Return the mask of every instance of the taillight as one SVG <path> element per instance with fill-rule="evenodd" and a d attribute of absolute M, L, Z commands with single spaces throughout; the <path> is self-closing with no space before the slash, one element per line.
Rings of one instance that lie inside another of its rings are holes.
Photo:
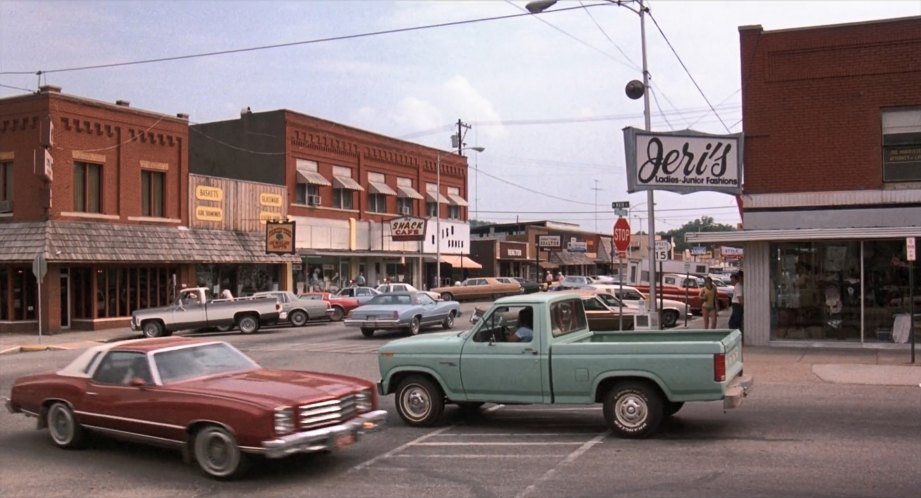
<path fill-rule="evenodd" d="M 719 353 L 713 355 L 713 361 L 714 381 L 719 382 L 724 382 L 726 379 L 726 368 L 725 353 Z"/>
<path fill-rule="evenodd" d="M 282 308 L 281 304 L 280 304 L 276 302 L 276 311 L 278 311 L 280 312 Z"/>

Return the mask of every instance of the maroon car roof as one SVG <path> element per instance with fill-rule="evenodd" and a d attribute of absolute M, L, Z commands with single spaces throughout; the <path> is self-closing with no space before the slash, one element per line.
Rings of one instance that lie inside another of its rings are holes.
<path fill-rule="evenodd" d="M 113 346 L 111 350 L 116 351 L 131 351 L 148 352 L 160 349 L 165 348 L 195 344 L 202 344 L 216 341 L 209 339 L 205 339 L 181 337 L 165 337 L 161 338 L 142 339 L 129 341 Z"/>

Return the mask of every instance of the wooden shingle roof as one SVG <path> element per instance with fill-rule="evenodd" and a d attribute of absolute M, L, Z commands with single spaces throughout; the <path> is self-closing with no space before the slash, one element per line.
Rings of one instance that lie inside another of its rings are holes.
<path fill-rule="evenodd" d="M 143 263 L 236 263 L 275 264 L 301 261 L 297 255 L 265 254 L 265 235 L 261 232 L 241 232 L 187 229 L 183 227 L 170 227 L 87 222 L 48 221 L 0 224 L 0 263 L 31 262 L 39 252 L 43 252 L 48 262 L 57 263 L 74 262 Z"/>

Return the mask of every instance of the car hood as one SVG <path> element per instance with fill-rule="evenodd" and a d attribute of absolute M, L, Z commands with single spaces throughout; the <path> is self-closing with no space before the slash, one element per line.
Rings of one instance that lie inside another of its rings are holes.
<path fill-rule="evenodd" d="M 464 339 L 468 331 L 452 331 L 429 333 L 422 335 L 409 337 L 392 341 L 386 344 L 380 348 L 380 353 L 392 353 L 433 354 L 458 353 L 463 345 Z"/>
<path fill-rule="evenodd" d="M 258 369 L 249 371 L 190 380 L 167 385 L 169 389 L 196 395 L 215 396 L 258 404 L 270 408 L 280 405 L 301 404 L 337 398 L 365 387 L 373 387 L 370 382 L 348 377 L 322 373 L 302 371 Z"/>

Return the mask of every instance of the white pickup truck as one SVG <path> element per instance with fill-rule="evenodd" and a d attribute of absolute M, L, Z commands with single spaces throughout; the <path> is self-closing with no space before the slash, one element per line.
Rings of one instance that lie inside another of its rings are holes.
<path fill-rule="evenodd" d="M 278 323 L 282 307 L 274 296 L 247 297 L 232 299 L 211 299 L 209 289 L 201 287 L 182 289 L 173 305 L 132 311 L 131 330 L 140 331 L 147 337 L 158 337 L 171 334 L 176 330 L 195 329 L 210 327 L 237 327 L 244 334 L 255 333 L 261 325 Z"/>

